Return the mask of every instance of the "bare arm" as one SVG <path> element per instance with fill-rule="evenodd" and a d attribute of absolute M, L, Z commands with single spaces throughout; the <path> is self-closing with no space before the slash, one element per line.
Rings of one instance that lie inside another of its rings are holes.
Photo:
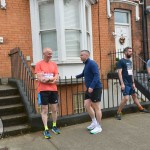
<path fill-rule="evenodd" d="M 123 91 L 125 87 L 122 76 L 122 69 L 118 69 L 118 74 L 121 86 L 121 88 Z"/>
<path fill-rule="evenodd" d="M 59 74 L 55 74 L 55 75 L 52 82 L 48 82 L 52 84 L 57 82 L 59 78 Z"/>
<path fill-rule="evenodd" d="M 49 78 L 44 77 L 44 73 L 42 72 L 36 74 L 37 76 L 38 81 L 42 83 L 47 84 L 52 83 L 54 81 L 55 77 Z"/>

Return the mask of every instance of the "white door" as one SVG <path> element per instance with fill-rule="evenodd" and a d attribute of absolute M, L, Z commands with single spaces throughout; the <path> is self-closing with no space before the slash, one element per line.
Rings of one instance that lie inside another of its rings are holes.
<path fill-rule="evenodd" d="M 117 10 L 115 12 L 115 42 L 116 52 L 116 56 L 117 58 L 121 58 L 123 57 L 123 53 L 121 53 L 125 47 L 130 46 L 131 48 L 132 44 L 131 31 L 130 16 L 130 12 L 127 11 Z"/>

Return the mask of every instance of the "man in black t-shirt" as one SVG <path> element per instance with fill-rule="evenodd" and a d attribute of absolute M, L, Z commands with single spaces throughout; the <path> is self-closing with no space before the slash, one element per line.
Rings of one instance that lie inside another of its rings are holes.
<path fill-rule="evenodd" d="M 143 108 L 139 102 L 135 93 L 135 87 L 136 89 L 133 76 L 133 67 L 132 63 L 130 59 L 132 56 L 132 49 L 131 47 L 127 47 L 124 49 L 124 53 L 125 57 L 120 60 L 119 61 L 117 65 L 118 73 L 119 78 L 122 92 L 123 92 L 123 96 L 124 96 L 118 109 L 116 117 L 117 120 L 121 120 L 121 112 L 126 103 L 129 99 L 130 94 L 131 95 L 133 100 L 138 107 L 141 112 L 143 112 L 148 113 L 149 111 L 147 109 Z"/>

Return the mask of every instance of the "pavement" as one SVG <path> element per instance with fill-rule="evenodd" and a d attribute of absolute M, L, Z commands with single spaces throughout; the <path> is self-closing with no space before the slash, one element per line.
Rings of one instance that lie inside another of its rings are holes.
<path fill-rule="evenodd" d="M 51 131 L 52 135 L 52 138 L 48 140 L 43 138 L 42 131 L 40 131 L 15 137 L 11 137 L 3 139 L 0 140 L 0 150 L 4 150 L 4 148 L 8 148 L 8 150 L 150 150 L 150 114 L 138 113 L 134 113 L 132 114 L 128 114 L 124 115 L 122 121 L 114 119 L 116 118 L 111 118 L 103 119 L 102 122 L 102 126 L 103 130 L 101 133 L 94 135 L 90 134 L 86 129 L 86 127 L 91 123 L 89 122 L 60 128 L 62 134 L 58 135 L 54 135 Z"/>

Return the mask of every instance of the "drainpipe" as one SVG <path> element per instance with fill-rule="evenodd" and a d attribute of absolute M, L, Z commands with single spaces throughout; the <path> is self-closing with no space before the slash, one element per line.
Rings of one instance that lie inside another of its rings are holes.
<path fill-rule="evenodd" d="M 142 29 L 143 43 L 143 49 L 144 57 L 144 61 L 147 61 L 148 57 L 148 43 L 147 28 L 147 24 L 146 9 L 146 0 L 144 0 L 144 4 L 142 6 Z"/>

